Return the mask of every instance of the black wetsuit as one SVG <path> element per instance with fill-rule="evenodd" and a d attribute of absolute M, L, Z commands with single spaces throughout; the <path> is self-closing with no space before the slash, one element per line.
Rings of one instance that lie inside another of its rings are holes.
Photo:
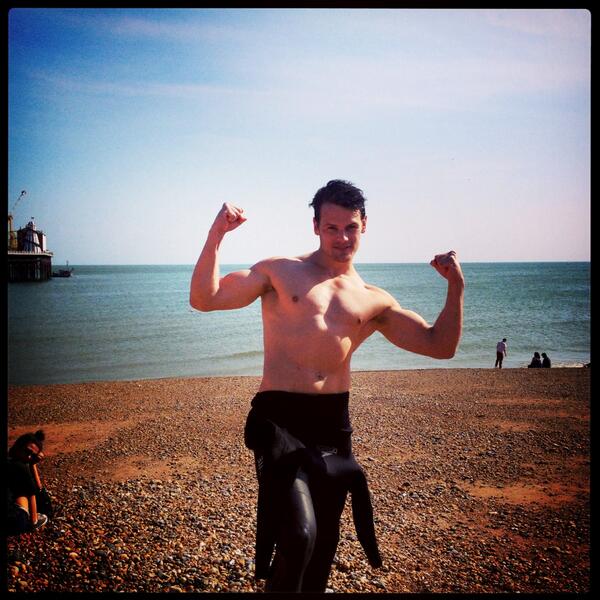
<path fill-rule="evenodd" d="M 358 538 L 372 567 L 382 566 L 375 536 L 371 503 L 365 475 L 353 456 L 351 446 L 351 428 L 348 410 L 349 393 L 329 394 L 306 394 L 277 391 L 260 392 L 253 398 L 245 429 L 245 444 L 254 451 L 259 488 L 257 518 L 255 577 L 267 579 L 266 591 L 289 591 L 324 592 L 339 539 L 339 524 L 348 491 L 352 496 L 352 510 Z M 274 547 L 276 555 L 271 563 Z"/>

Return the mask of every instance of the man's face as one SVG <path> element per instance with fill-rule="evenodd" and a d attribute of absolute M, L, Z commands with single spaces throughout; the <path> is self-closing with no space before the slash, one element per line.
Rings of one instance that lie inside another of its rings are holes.
<path fill-rule="evenodd" d="M 350 262 L 358 250 L 361 236 L 366 230 L 366 215 L 363 220 L 359 210 L 352 210 L 330 203 L 326 203 L 321 206 L 319 225 L 313 218 L 315 234 L 319 236 L 321 243 L 320 248 L 326 255 L 337 262 Z"/>

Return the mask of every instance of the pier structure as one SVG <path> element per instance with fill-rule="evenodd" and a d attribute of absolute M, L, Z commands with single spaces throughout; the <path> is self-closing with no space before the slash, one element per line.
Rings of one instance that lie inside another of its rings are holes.
<path fill-rule="evenodd" d="M 51 261 L 53 254 L 52 252 L 41 252 L 37 253 L 24 251 L 8 250 L 8 282 L 27 282 L 48 281 L 52 276 L 52 266 Z"/>
<path fill-rule="evenodd" d="M 29 282 L 48 281 L 52 276 L 52 266 L 51 262 L 53 254 L 46 249 L 46 236 L 43 231 L 37 229 L 32 216 L 26 227 L 14 231 L 13 226 L 13 218 L 9 212 L 8 219 L 8 282 Z M 23 190 L 19 199 L 25 194 Z"/>

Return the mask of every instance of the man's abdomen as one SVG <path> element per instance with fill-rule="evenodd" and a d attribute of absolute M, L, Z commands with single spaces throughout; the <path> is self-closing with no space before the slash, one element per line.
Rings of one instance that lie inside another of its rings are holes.
<path fill-rule="evenodd" d="M 265 344 L 265 352 L 263 374 L 263 379 L 260 390 L 278 390 L 311 393 L 335 393 L 348 391 L 350 383 L 350 344 L 332 343 L 332 339 L 313 339 L 308 341 L 304 338 L 291 339 L 284 344 Z"/>

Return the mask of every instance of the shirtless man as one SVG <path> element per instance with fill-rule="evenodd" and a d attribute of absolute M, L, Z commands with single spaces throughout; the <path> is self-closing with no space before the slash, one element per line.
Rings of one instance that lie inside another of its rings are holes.
<path fill-rule="evenodd" d="M 352 264 L 367 225 L 362 191 L 348 182 L 334 179 L 318 191 L 312 203 L 314 231 L 320 241 L 317 251 L 291 258 L 277 256 L 260 261 L 250 268 L 219 277 L 219 248 L 224 236 L 246 222 L 243 209 L 225 202 L 215 219 L 192 276 L 189 302 L 196 310 L 207 311 L 241 308 L 261 297 L 264 335 L 264 363 L 262 380 L 246 425 L 246 444 L 254 450 L 259 480 L 259 503 L 257 531 L 257 577 L 267 578 L 268 591 L 324 591 L 338 541 L 339 521 L 348 489 L 359 498 L 364 500 L 354 513 L 358 536 L 373 566 L 380 564 L 373 531 L 368 494 L 364 495 L 364 475 L 352 456 L 347 408 L 351 376 L 350 362 L 354 351 L 377 330 L 393 344 L 405 350 L 440 359 L 453 358 L 459 342 L 462 326 L 464 278 L 455 251 L 436 255 L 430 264 L 448 283 L 445 306 L 432 326 L 414 312 L 404 308 L 386 291 L 364 282 Z M 288 471 L 274 469 L 283 454 L 296 457 Z M 266 507 L 261 516 L 261 493 Z M 274 523 L 272 512 L 282 515 Z M 272 546 L 277 550 L 271 565 Z"/>

